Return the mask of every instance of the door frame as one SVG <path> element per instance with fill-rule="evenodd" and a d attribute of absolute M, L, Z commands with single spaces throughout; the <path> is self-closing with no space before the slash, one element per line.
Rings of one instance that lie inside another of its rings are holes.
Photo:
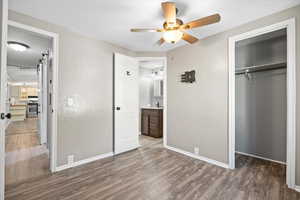
<path fill-rule="evenodd" d="M 228 101 L 229 119 L 228 125 L 229 141 L 228 148 L 229 146 L 229 151 L 228 155 L 229 161 L 229 168 L 234 170 L 235 166 L 235 43 L 239 41 L 257 36 L 278 30 L 286 28 L 287 32 L 287 131 L 287 145 L 286 178 L 286 182 L 289 188 L 295 188 L 295 172 L 296 150 L 296 42 L 295 21 L 295 17 L 287 20 L 268 26 L 230 37 L 228 41 L 229 55 L 229 71 L 228 69 L 229 77 L 229 97 Z"/>
<path fill-rule="evenodd" d="M 167 58 L 166 56 L 162 56 L 160 57 L 136 57 L 136 58 L 139 62 L 141 61 L 158 60 L 163 60 L 164 64 L 164 77 L 163 82 L 164 80 L 163 87 L 163 143 L 164 147 L 167 147 Z"/>
<path fill-rule="evenodd" d="M 42 29 L 37 28 L 17 22 L 16 21 L 8 20 L 8 24 L 6 25 L 16 27 L 24 30 L 36 33 L 52 38 L 53 56 L 53 89 L 52 96 L 53 109 L 52 120 L 52 133 L 48 133 L 46 134 L 51 134 L 51 138 L 50 145 L 51 143 L 50 154 L 50 170 L 52 173 L 57 171 L 57 131 L 58 99 L 58 77 L 59 47 L 59 35 L 56 33 L 46 31 Z"/>
<path fill-rule="evenodd" d="M 4 200 L 5 186 L 5 129 L 4 127 L 0 127 L 0 176 L 0 200 Z M 1 29 L 2 33 L 1 34 L 1 43 L 6 43 L 7 41 L 7 31 L 8 11 L 8 0 L 3 0 L 0 2 L 1 6 L 0 7 L 2 15 L 0 20 L 2 20 Z M 7 64 L 7 46 L 3 44 L 2 44 L 0 48 L 1 48 L 1 63 L 0 70 L 6 68 Z M 1 104 L 5 102 L 4 96 L 0 97 L 0 102 Z M 6 78 L 6 73 L 5 75 L 0 72 L 1 78 L 0 77 L 1 80 L 5 78 Z M 3 119 L 1 123 L 0 121 L 0 125 L 6 123 Z M 6 112 L 6 110 L 1 110 L 1 112 Z M 0 86 L 1 88 L 2 86 L 2 81 Z"/>

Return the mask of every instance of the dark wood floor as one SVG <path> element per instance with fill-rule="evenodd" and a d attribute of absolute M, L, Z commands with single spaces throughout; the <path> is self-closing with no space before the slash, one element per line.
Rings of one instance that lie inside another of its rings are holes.
<path fill-rule="evenodd" d="M 226 169 L 197 160 L 182 155 L 163 148 L 161 140 L 154 140 L 143 137 L 142 140 L 143 145 L 140 149 L 110 158 L 105 159 L 71 169 L 60 172 L 21 184 L 8 186 L 6 189 L 6 200 L 98 200 L 102 199 L 109 200 L 177 200 L 210 200 L 242 200 L 246 199 L 279 200 L 293 200 L 300 199 L 300 194 L 287 188 L 285 184 L 285 167 L 282 165 L 242 156 L 237 156 L 237 169 L 233 170 Z"/>

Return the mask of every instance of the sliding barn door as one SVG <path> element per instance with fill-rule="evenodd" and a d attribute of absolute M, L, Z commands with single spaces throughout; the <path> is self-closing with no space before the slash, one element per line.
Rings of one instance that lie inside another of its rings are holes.
<path fill-rule="evenodd" d="M 138 127 L 139 121 L 139 82 L 138 84 L 139 69 L 138 62 L 136 58 L 130 57 L 116 53 L 114 56 L 114 150 L 115 154 L 117 154 L 131 150 L 137 148 L 139 145 L 138 137 L 139 133 Z"/>

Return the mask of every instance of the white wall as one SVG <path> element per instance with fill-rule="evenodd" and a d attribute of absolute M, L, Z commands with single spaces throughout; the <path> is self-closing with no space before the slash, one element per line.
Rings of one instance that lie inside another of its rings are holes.
<path fill-rule="evenodd" d="M 140 67 L 140 71 L 139 84 L 140 88 L 139 86 L 140 107 L 147 106 L 151 106 L 152 102 L 150 101 L 152 100 L 151 91 L 153 83 L 153 79 L 151 77 L 151 70 L 149 69 L 144 68 Z"/>
<path fill-rule="evenodd" d="M 139 76 L 140 74 L 139 81 L 139 106 L 140 110 L 139 115 L 139 130 L 141 133 L 141 108 L 151 106 L 151 89 L 153 80 L 150 78 L 151 72 L 151 70 L 149 69 L 144 68 L 140 67 Z"/>

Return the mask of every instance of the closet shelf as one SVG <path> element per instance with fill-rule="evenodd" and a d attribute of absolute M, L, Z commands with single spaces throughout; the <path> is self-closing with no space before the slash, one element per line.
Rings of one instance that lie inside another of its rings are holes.
<path fill-rule="evenodd" d="M 257 72 L 273 70 L 278 69 L 286 68 L 287 64 L 286 62 L 282 62 L 280 63 L 264 64 L 265 65 L 252 66 L 248 67 L 236 68 L 235 73 L 237 75 L 241 74 Z"/>

